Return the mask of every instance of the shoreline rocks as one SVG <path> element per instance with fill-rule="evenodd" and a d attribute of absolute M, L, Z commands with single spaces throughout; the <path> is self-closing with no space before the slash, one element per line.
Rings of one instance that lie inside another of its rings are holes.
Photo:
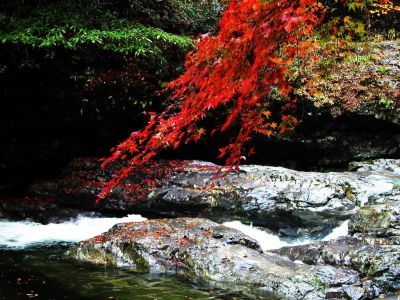
<path fill-rule="evenodd" d="M 15 199 L 0 202 L 1 217 L 37 218 L 44 222 L 61 220 L 83 212 L 96 211 L 102 213 L 123 214 L 135 212 L 164 218 L 142 222 L 119 224 L 101 235 L 80 243 L 79 247 L 70 252 L 76 259 L 126 268 L 139 272 L 181 274 L 187 277 L 250 287 L 257 294 L 294 299 L 371 299 L 387 293 L 397 293 L 400 287 L 400 160 L 377 160 L 351 164 L 352 172 L 302 172 L 278 167 L 246 166 L 214 181 L 214 186 L 210 187 L 210 180 L 219 168 L 213 164 L 196 161 L 181 161 L 157 162 L 157 168 L 148 165 L 148 171 L 131 175 L 103 201 L 99 205 L 95 204 L 96 195 L 119 166 L 113 165 L 107 170 L 101 170 L 96 159 L 77 159 L 68 166 L 59 180 L 51 182 L 40 182 L 31 186 L 29 197 L 21 200 Z M 322 237 L 343 220 L 349 220 L 349 235 L 329 241 L 321 241 L 299 246 L 289 246 L 263 253 L 256 241 L 240 232 L 216 223 L 236 219 L 271 229 L 285 240 L 295 239 L 305 235 L 314 240 Z M 156 186 L 145 185 L 148 178 L 159 180 Z"/>
<path fill-rule="evenodd" d="M 327 264 L 334 267 L 343 268 L 350 268 L 358 273 L 363 284 L 367 284 L 369 288 L 364 287 L 364 291 L 367 291 L 367 296 L 364 295 L 354 299 L 360 299 L 364 297 L 373 298 L 386 293 L 400 293 L 400 212 L 399 208 L 400 200 L 397 196 L 383 199 L 370 199 L 366 205 L 359 210 L 350 218 L 349 225 L 349 234 L 348 236 L 325 242 L 318 242 L 306 245 L 280 248 L 272 251 L 277 254 L 288 258 L 295 261 L 300 261 L 306 264 L 312 265 L 319 264 Z M 339 290 L 342 294 L 343 289 Z"/>
<path fill-rule="evenodd" d="M 64 210 L 75 212 L 94 211 L 107 214 L 122 215 L 132 213 L 138 213 L 151 218 L 158 217 L 203 217 L 218 222 L 235 219 L 265 227 L 288 237 L 297 237 L 310 234 L 317 238 L 327 234 L 334 227 L 354 214 L 369 199 L 396 197 L 400 194 L 400 175 L 396 168 L 400 168 L 400 160 L 378 160 L 370 162 L 353 163 L 351 167 L 357 172 L 304 172 L 278 167 L 256 166 L 242 166 L 239 171 L 229 173 L 224 177 L 211 181 L 220 168 L 215 164 L 197 161 L 165 161 L 157 162 L 130 176 L 106 198 L 96 205 L 97 195 L 111 176 L 122 166 L 117 164 L 110 165 L 108 169 L 102 170 L 97 159 L 81 158 L 73 161 L 64 171 L 61 178 L 52 182 L 41 182 L 31 185 L 28 197 L 32 203 L 38 203 L 34 210 L 40 208 L 45 216 Z M 29 217 L 29 206 L 24 206 L 20 214 L 21 206 L 18 201 L 0 200 L 0 210 L 4 216 Z M 49 205 L 42 205 L 43 199 L 54 199 Z M 149 179 L 157 182 L 154 186 L 148 184 Z M 31 213 L 32 217 L 36 219 L 36 213 Z M 21 203 L 27 202 L 21 198 Z"/>
<path fill-rule="evenodd" d="M 79 260 L 114 267 L 122 267 L 137 272 L 164 274 L 179 274 L 191 278 L 199 278 L 218 282 L 252 286 L 254 293 L 291 299 L 371 299 L 387 293 L 395 293 L 400 287 L 400 247 L 387 239 L 368 236 L 348 236 L 325 242 L 317 242 L 306 245 L 285 247 L 270 251 L 263 252 L 256 241 L 237 230 L 200 218 L 179 218 L 175 219 L 158 219 L 139 222 L 117 224 L 107 232 L 80 243 L 78 247 L 68 253 Z"/>
<path fill-rule="evenodd" d="M 160 219 L 116 225 L 107 232 L 83 242 L 70 253 L 77 259 L 112 266 L 128 268 L 139 272 L 180 274 L 225 283 L 251 285 L 256 294 L 262 293 L 292 299 L 371 299 L 400 292 L 400 201 L 396 196 L 377 199 L 371 199 L 349 219 L 349 235 L 328 241 L 319 241 L 304 245 L 288 246 L 263 252 L 256 241 L 237 230 L 223 226 L 206 219 L 194 218 Z"/>
<path fill-rule="evenodd" d="M 221 282 L 228 282 L 236 284 L 252 285 L 257 292 L 270 293 L 293 299 L 324 299 L 328 294 L 329 288 L 344 285 L 354 293 L 362 284 L 357 273 L 349 269 L 335 268 L 327 265 L 315 266 L 308 266 L 291 261 L 270 253 L 262 253 L 257 242 L 238 231 L 218 224 L 206 219 L 194 218 L 179 218 L 175 219 L 162 219 L 116 225 L 107 232 L 81 243 L 72 253 L 77 259 L 92 262 L 108 265 L 127 268 L 140 272 L 183 274 L 189 277 L 195 276 L 204 279 Z"/>
<path fill-rule="evenodd" d="M 372 171 L 346 172 L 302 172 L 279 167 L 255 166 L 242 166 L 238 172 L 232 172 L 222 178 L 211 181 L 220 168 L 214 164 L 196 161 L 176 161 L 158 162 L 152 167 L 162 174 L 161 178 L 156 175 L 153 179 L 160 181 L 156 187 L 148 189 L 146 183 L 150 176 L 139 172 L 129 177 L 106 198 L 99 205 L 95 205 L 96 198 L 107 179 L 116 171 L 115 166 L 111 165 L 109 170 L 100 170 L 98 162 L 91 160 L 76 160 L 67 168 L 57 187 L 57 196 L 63 206 L 110 212 L 131 212 L 143 214 L 152 217 L 204 217 L 219 222 L 229 219 L 237 219 L 274 230 L 288 236 L 299 236 L 310 232 L 321 237 L 343 220 L 347 219 L 353 214 L 371 197 L 380 197 L 392 194 L 396 187 L 400 186 L 400 174 Z M 391 160 L 383 160 L 381 163 Z"/>

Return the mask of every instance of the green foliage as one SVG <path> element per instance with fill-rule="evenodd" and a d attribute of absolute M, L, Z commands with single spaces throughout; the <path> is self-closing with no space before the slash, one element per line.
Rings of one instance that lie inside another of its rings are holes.
<path fill-rule="evenodd" d="M 377 71 L 381 74 L 386 74 L 389 72 L 389 68 L 388 70 L 387 68 L 383 66 L 379 66 L 377 69 Z"/>
<path fill-rule="evenodd" d="M 7 68 L 7 66 L 0 64 L 0 74 L 4 73 Z"/>
<path fill-rule="evenodd" d="M 189 13 L 182 10 L 179 15 L 174 13 L 183 1 L 177 0 L 160 1 L 148 0 L 100 0 L 96 1 L 66 0 L 0 0 L 0 78 L 9 85 L 13 82 L 21 80 L 22 76 L 30 76 L 29 82 L 36 82 L 39 88 L 41 81 L 49 81 L 43 77 L 48 76 L 55 81 L 54 86 L 62 85 L 55 91 L 64 90 L 59 96 L 69 93 L 66 98 L 75 99 L 79 115 L 85 115 L 91 111 L 97 115 L 117 110 L 148 109 L 156 107 L 162 102 L 156 93 L 162 88 L 161 84 L 174 78 L 181 69 L 185 53 L 193 47 L 192 28 L 179 21 Z M 195 7 L 200 11 L 202 1 L 192 1 L 188 7 Z M 7 90 L 4 99 L 14 94 L 11 90 Z M 171 24 L 176 23 L 180 30 L 175 30 Z M 54 100 L 60 96 L 49 97 Z"/>
<path fill-rule="evenodd" d="M 164 62 L 163 53 L 166 47 L 172 45 L 183 50 L 189 49 L 192 45 L 191 38 L 168 33 L 160 29 L 146 26 L 117 16 L 113 12 L 81 4 L 77 2 L 56 2 L 46 5 L 39 5 L 26 16 L 22 10 L 10 14 L 0 13 L 0 20 L 0 41 L 4 44 L 9 43 L 50 50 L 59 47 L 71 50 L 75 50 L 88 46 L 94 46 L 98 49 L 126 55 L 130 54 Z"/>
<path fill-rule="evenodd" d="M 164 0 L 160 1 L 150 0 L 127 0 L 122 6 L 120 0 L 102 0 L 103 5 L 115 7 L 119 7 L 119 10 L 123 16 L 130 18 L 142 20 L 146 23 L 163 29 L 169 32 L 180 33 L 189 33 L 195 35 L 214 30 L 223 8 L 222 1 L 218 0 Z"/>
<path fill-rule="evenodd" d="M 349 56 L 346 60 L 349 64 L 362 65 L 366 65 L 371 64 L 372 56 L 371 54 L 363 54 L 359 55 L 355 54 L 356 55 Z"/>
<path fill-rule="evenodd" d="M 393 100 L 385 98 L 382 98 L 379 102 L 379 103 L 383 108 L 387 110 L 391 110 L 393 108 L 394 102 Z"/>

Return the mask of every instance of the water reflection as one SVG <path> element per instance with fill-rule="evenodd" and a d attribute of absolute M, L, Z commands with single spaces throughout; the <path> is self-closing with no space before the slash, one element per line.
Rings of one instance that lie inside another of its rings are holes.
<path fill-rule="evenodd" d="M 0 250 L 0 298 L 5 300 L 20 299 L 106 299 L 110 300 L 115 299 L 160 299 L 170 300 L 179 299 L 266 299 L 264 295 L 259 294 L 250 287 L 246 286 L 236 286 L 212 283 L 190 279 L 180 276 L 154 275 L 134 273 L 128 270 L 100 266 L 84 263 L 80 263 L 65 255 L 65 253 L 72 244 L 57 244 L 17 250 Z"/>

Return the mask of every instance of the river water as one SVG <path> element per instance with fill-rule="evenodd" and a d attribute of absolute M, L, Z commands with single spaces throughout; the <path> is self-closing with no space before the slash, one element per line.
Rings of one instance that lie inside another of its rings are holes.
<path fill-rule="evenodd" d="M 65 254 L 67 250 L 76 245 L 78 241 L 92 237 L 107 230 L 117 223 L 132 221 L 141 221 L 146 220 L 139 215 L 130 215 L 123 218 L 100 218 L 92 216 L 80 216 L 75 219 L 62 223 L 44 225 L 27 221 L 14 222 L 0 219 L 0 299 L 8 300 L 19 299 L 166 299 L 265 299 L 265 296 L 254 294 L 250 287 L 216 283 L 212 283 L 176 276 L 140 274 L 124 269 L 119 269 L 78 262 Z M 248 225 L 244 225 L 238 221 L 224 223 L 224 225 L 237 229 L 257 240 L 264 250 L 277 248 L 289 245 L 307 243 L 311 240 L 304 239 L 288 241 L 281 240 L 278 236 Z M 324 239 L 330 239 L 347 234 L 347 223 L 345 222 Z M 275 299 L 271 294 L 270 299 Z"/>

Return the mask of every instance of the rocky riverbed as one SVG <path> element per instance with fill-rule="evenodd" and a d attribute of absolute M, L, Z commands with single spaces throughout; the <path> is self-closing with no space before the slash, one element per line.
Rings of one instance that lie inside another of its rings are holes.
<path fill-rule="evenodd" d="M 219 171 L 219 167 L 210 163 L 195 161 L 169 161 L 155 163 L 129 177 L 107 197 L 96 205 L 96 199 L 98 194 L 119 166 L 111 165 L 105 170 L 101 169 L 97 159 L 87 159 L 75 159 L 64 171 L 62 176 L 58 180 L 39 182 L 32 184 L 26 197 L 1 201 L 0 213 L 9 218 L 29 218 L 43 223 L 61 220 L 85 211 L 118 214 L 139 213 L 148 217 L 205 217 L 217 222 L 235 219 L 261 226 L 267 227 L 284 235 L 295 237 L 306 233 L 321 236 L 326 234 L 343 220 L 350 218 L 369 198 L 380 198 L 400 194 L 400 160 L 390 160 L 386 159 L 350 164 L 350 172 L 304 172 L 278 167 L 256 166 L 242 166 L 239 171 L 229 173 L 223 178 L 212 180 Z M 147 184 L 150 179 L 157 182 L 153 187 Z"/>
<path fill-rule="evenodd" d="M 104 233 L 80 243 L 78 247 L 68 252 L 76 260 L 119 267 L 137 272 L 155 274 L 177 274 L 193 280 L 197 279 L 226 284 L 234 283 L 237 290 L 252 290 L 262 297 L 274 297 L 314 299 L 334 298 L 353 299 L 370 299 L 384 295 L 399 293 L 400 283 L 400 160 L 386 159 L 351 163 L 347 172 L 303 172 L 277 167 L 255 166 L 243 166 L 239 170 L 212 180 L 220 169 L 216 165 L 198 161 L 175 161 L 159 162 L 128 178 L 98 205 L 95 201 L 98 193 L 119 165 L 112 165 L 103 171 L 96 159 L 75 159 L 65 170 L 58 180 L 39 182 L 31 185 L 28 195 L 22 199 L 8 199 L 1 201 L 0 211 L 3 218 L 30 219 L 45 223 L 62 221 L 78 214 L 117 214 L 139 213 L 152 219 L 140 222 L 121 223 Z M 245 223 L 252 223 L 284 240 L 311 239 L 312 243 L 278 248 L 257 242 L 257 238 L 220 224 L 228 220 L 239 220 Z M 348 226 L 348 235 L 329 240 L 321 240 L 340 224 Z M 147 185 L 149 179 L 156 180 L 156 185 Z"/>
<path fill-rule="evenodd" d="M 237 230 L 223 226 L 206 219 L 194 218 L 161 219 L 118 224 L 106 233 L 82 242 L 72 253 L 77 259 L 95 263 L 127 268 L 136 272 L 184 274 L 189 277 L 198 277 L 219 282 L 226 282 L 253 286 L 257 293 L 265 293 L 265 297 L 271 294 L 293 299 L 369 299 L 390 293 L 398 292 L 400 287 L 400 237 L 399 233 L 400 223 L 398 204 L 396 206 L 371 204 L 363 207 L 351 219 L 349 225 L 351 235 L 325 242 L 319 242 L 301 246 L 285 247 L 275 250 L 263 252 L 256 241 Z"/>

